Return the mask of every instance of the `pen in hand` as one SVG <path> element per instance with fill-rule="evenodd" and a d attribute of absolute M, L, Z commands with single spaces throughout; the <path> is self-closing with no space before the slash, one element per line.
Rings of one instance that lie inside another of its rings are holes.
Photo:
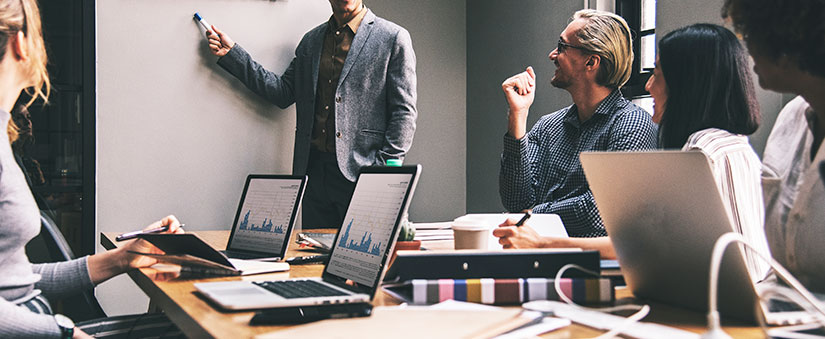
<path fill-rule="evenodd" d="M 515 225 L 517 227 L 524 225 L 524 224 L 531 216 L 531 212 L 527 211 L 524 215 Z"/>
<path fill-rule="evenodd" d="M 117 236 L 115 240 L 119 242 L 135 238 L 139 235 L 144 234 L 158 233 L 167 231 L 169 229 L 169 225 L 165 225 L 163 226 L 147 230 L 137 231 L 125 233 Z M 182 228 L 186 224 L 182 224 L 178 227 Z"/>

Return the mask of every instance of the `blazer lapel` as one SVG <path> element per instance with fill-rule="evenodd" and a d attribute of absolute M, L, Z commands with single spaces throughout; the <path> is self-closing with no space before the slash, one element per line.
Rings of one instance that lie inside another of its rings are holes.
<path fill-rule="evenodd" d="M 324 35 L 326 31 L 326 28 L 319 30 L 315 37 L 312 38 L 313 43 L 310 47 L 309 56 L 312 61 L 312 70 L 311 68 L 312 76 L 312 86 L 311 88 L 312 94 L 309 98 L 315 98 L 317 87 L 319 68 L 320 59 L 324 40 Z"/>
<path fill-rule="evenodd" d="M 355 36 L 351 47 L 344 64 L 339 80 L 338 86 L 341 86 L 353 65 L 361 53 L 363 48 L 370 36 L 376 16 L 372 12 L 371 10 L 367 9 L 368 10 Z"/>

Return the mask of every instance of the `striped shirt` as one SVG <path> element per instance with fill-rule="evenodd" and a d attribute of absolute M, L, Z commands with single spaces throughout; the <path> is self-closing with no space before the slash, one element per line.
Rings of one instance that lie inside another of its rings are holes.
<path fill-rule="evenodd" d="M 743 235 L 746 240 L 759 251 L 763 253 L 770 253 L 763 225 L 764 215 L 761 180 L 761 162 L 749 143 L 747 136 L 734 134 L 725 130 L 709 128 L 691 134 L 682 150 L 699 150 L 707 155 L 726 210 L 731 219 L 734 230 Z M 762 280 L 769 270 L 769 264 L 750 251 L 744 251 L 744 256 L 751 278 L 755 282 Z"/>
<path fill-rule="evenodd" d="M 525 137 L 517 139 L 505 133 L 499 181 L 501 201 L 507 210 L 513 212 L 532 209 L 534 213 L 552 213 L 560 216 L 569 235 L 576 237 L 597 237 L 606 235 L 603 223 L 588 185 L 579 158 L 579 153 L 585 151 L 620 151 L 654 149 L 657 144 L 656 125 L 651 121 L 650 114 L 623 98 L 619 90 L 614 90 L 599 105 L 590 119 L 580 123 L 576 104 L 541 117 Z"/>
<path fill-rule="evenodd" d="M 812 131 L 817 119 L 817 115 L 802 97 L 796 97 L 785 106 L 779 114 L 766 144 L 763 159 L 762 183 L 766 206 L 765 227 L 773 257 L 787 269 L 808 288 L 814 292 L 825 293 L 825 256 L 823 252 L 825 241 L 825 190 L 818 172 L 818 164 L 825 160 L 825 147 L 820 146 L 815 154 L 812 149 L 814 138 Z"/>

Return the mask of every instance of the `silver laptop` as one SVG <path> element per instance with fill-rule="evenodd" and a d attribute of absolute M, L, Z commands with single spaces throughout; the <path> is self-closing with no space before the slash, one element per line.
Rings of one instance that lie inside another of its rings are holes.
<path fill-rule="evenodd" d="M 247 177 L 235 217 L 226 249 L 223 253 L 229 258 L 238 259 L 249 259 L 275 261 L 284 258 L 307 181 L 307 176 L 251 174 Z"/>
<path fill-rule="evenodd" d="M 384 274 L 385 269 L 400 231 L 399 223 L 411 200 L 421 169 L 420 165 L 396 167 L 366 167 L 360 172 L 343 224 L 336 237 L 321 278 L 278 280 L 258 282 L 242 281 L 199 283 L 193 284 L 199 292 L 222 308 L 232 310 L 241 310 L 311 305 L 368 302 L 372 299 Z"/>
<path fill-rule="evenodd" d="M 707 158 L 701 151 L 660 151 L 656 152 L 581 152 L 581 162 L 589 185 L 619 261 L 626 282 L 636 296 L 683 307 L 704 313 L 708 312 L 708 299 L 710 259 L 714 244 L 721 235 L 734 230 L 724 206 Z M 751 322 L 756 320 L 756 296 L 754 286 L 748 274 L 740 247 L 730 246 L 725 253 L 720 272 L 718 300 L 719 311 L 723 316 Z M 801 312 L 769 312 L 767 303 L 760 303 L 760 310 L 769 324 L 797 323 L 809 318 Z"/>

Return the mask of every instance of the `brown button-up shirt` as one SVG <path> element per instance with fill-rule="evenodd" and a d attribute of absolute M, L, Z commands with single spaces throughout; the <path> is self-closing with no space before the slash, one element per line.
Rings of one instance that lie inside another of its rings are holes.
<path fill-rule="evenodd" d="M 316 94 L 314 122 L 311 143 L 313 149 L 323 152 L 335 152 L 335 138 L 341 135 L 335 131 L 335 104 L 342 99 L 334 97 L 343 66 L 355 35 L 366 12 L 366 7 L 362 7 L 360 12 L 349 22 L 339 26 L 334 17 L 330 17 L 327 31 L 325 35 L 320 59 Z"/>

